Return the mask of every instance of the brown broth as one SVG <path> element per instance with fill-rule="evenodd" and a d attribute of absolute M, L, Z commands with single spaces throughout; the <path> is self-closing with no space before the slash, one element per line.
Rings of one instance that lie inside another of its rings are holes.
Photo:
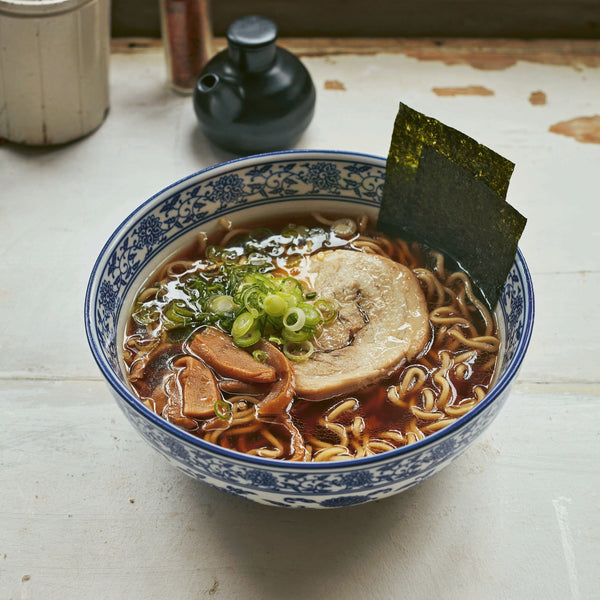
<path fill-rule="evenodd" d="M 432 422 L 414 415 L 411 407 L 423 408 L 422 389 L 429 388 L 438 396 L 440 388 L 433 375 L 440 370 L 438 352 L 446 350 L 454 358 L 470 348 L 454 340 L 451 348 L 440 346 L 435 342 L 413 361 L 404 364 L 394 373 L 377 384 L 350 396 L 356 400 L 357 407 L 340 415 L 334 422 L 349 430 L 355 417 L 361 417 L 363 422 L 362 435 L 365 440 L 382 440 L 387 432 L 397 432 L 405 438 L 410 427 L 419 429 Z M 160 350 L 154 350 L 144 364 L 142 377 L 132 379 L 131 385 L 137 396 L 155 411 L 161 412 L 152 393 L 172 371 L 172 362 L 186 352 L 182 338 L 169 343 L 160 342 Z M 328 412 L 349 396 L 345 396 L 319 402 L 311 402 L 295 397 L 287 408 L 288 417 L 306 441 L 316 438 L 322 442 L 337 445 L 341 437 L 323 424 Z M 458 407 L 463 401 L 474 403 L 473 391 L 478 385 L 484 394 L 493 378 L 496 352 L 479 351 L 475 358 L 465 361 L 463 369 L 468 376 L 465 380 L 457 376 L 454 367 L 448 371 L 447 379 L 451 390 L 450 406 Z M 253 432 L 237 436 L 234 431 L 222 430 L 217 442 L 225 448 L 245 452 L 273 446 L 265 441 L 264 429 L 278 439 L 284 448 L 281 458 L 290 458 L 293 452 L 290 442 L 290 430 L 277 418 L 262 423 L 263 432 Z M 417 365 L 426 373 L 425 383 L 419 389 L 407 392 L 401 402 L 393 403 L 388 396 L 389 388 L 399 385 L 407 368 Z M 128 326 L 124 346 L 125 361 L 131 373 L 135 370 L 136 361 L 143 360 L 143 353 L 138 354 L 134 342 L 147 335 L 146 328 L 131 318 Z M 426 248 L 412 244 L 409 263 L 431 269 L 434 262 Z M 194 435 L 205 438 L 208 419 L 195 419 L 195 427 L 190 428 L 188 419 L 186 428 Z M 312 252 L 319 249 L 315 239 L 309 236 L 298 240 L 297 249 L 299 253 L 306 252 L 312 243 Z M 194 245 L 178 255 L 178 260 L 197 260 L 202 258 Z M 473 327 L 481 333 L 484 322 L 477 310 L 471 309 Z M 326 247 L 353 247 L 344 239 L 333 235 Z M 312 217 L 304 217 L 295 223 L 311 228 L 320 226 Z M 293 266 L 285 266 L 282 258 L 275 258 L 277 268 L 296 274 Z M 288 220 L 279 219 L 269 224 L 272 231 L 280 231 Z M 223 401 L 228 402 L 235 394 L 221 392 Z M 219 234 L 215 234 L 208 240 L 208 244 L 216 244 Z M 433 340 L 440 327 L 432 324 Z M 430 311 L 435 307 L 433 298 L 429 305 Z M 397 249 L 396 258 L 405 253 Z M 214 374 L 219 381 L 224 378 L 218 373 Z M 445 264 L 457 268 L 446 259 Z M 228 424 L 224 421 L 221 428 L 225 429 Z M 179 331 L 174 337 L 183 337 Z M 492 334 L 497 335 L 495 324 Z M 183 333 L 192 334 L 192 330 Z"/>

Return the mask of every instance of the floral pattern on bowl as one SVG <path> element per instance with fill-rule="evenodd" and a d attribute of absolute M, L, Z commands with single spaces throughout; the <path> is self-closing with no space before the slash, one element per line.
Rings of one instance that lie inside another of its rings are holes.
<path fill-rule="evenodd" d="M 124 379 L 119 362 L 118 325 L 126 309 L 125 300 L 151 262 L 183 236 L 209 222 L 233 215 L 242 208 L 257 207 L 269 212 L 285 203 L 295 203 L 309 199 L 315 203 L 342 202 L 350 208 L 361 206 L 376 209 L 380 202 L 385 174 L 385 159 L 359 154 L 329 151 L 289 151 L 239 159 L 195 174 L 171 185 L 144 203 L 120 225 L 101 252 L 90 278 L 85 302 L 86 330 L 91 350 L 117 402 L 133 426 L 151 446 L 184 473 L 231 493 L 262 503 L 290 507 L 334 507 L 362 503 L 396 494 L 432 476 L 462 454 L 492 422 L 506 401 L 526 352 L 532 332 L 534 305 L 532 282 L 524 258 L 519 250 L 500 299 L 498 315 L 505 333 L 500 372 L 493 389 L 473 410 L 445 429 L 409 446 L 372 457 L 339 463 L 291 463 L 244 455 L 209 444 L 172 425 L 149 410 L 135 398 Z"/>

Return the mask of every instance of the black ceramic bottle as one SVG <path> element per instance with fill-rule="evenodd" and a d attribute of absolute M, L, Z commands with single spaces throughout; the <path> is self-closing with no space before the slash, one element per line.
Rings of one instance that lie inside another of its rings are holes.
<path fill-rule="evenodd" d="M 210 60 L 205 66 L 197 81 L 193 96 L 194 108 L 202 130 L 209 139 L 226 150 L 243 155 L 288 148 L 296 142 L 313 117 L 316 93 L 310 74 L 298 58 L 286 50 L 276 45 L 277 27 L 273 21 L 257 15 L 250 15 L 237 20 L 230 25 L 227 32 L 228 47 Z"/>

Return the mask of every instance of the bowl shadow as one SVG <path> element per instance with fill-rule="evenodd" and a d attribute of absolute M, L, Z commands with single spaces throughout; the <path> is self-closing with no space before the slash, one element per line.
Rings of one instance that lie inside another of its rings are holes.
<path fill-rule="evenodd" d="M 197 482 L 191 487 L 203 501 L 212 504 L 211 518 L 203 529 L 202 537 L 206 536 L 218 545 L 212 549 L 216 555 L 226 557 L 230 568 L 234 565 L 243 585 L 248 587 L 248 598 L 260 597 L 265 600 L 285 598 L 291 600 L 315 597 L 363 597 L 376 591 L 390 568 L 409 571 L 416 561 L 426 562 L 429 544 L 436 542 L 420 524 L 424 515 L 430 515 L 439 509 L 439 498 L 448 482 L 450 467 L 418 485 L 392 497 L 355 506 L 331 509 L 295 509 L 272 507 L 250 502 Z M 214 574 L 216 584 L 225 586 L 225 574 Z M 365 589 L 355 588 L 359 580 Z M 394 559 L 394 566 L 389 564 L 390 556 Z M 216 529 L 207 532 L 206 527 Z"/>

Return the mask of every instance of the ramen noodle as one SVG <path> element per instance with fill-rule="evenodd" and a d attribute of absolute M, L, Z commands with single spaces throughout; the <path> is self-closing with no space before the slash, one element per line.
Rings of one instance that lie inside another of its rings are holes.
<path fill-rule="evenodd" d="M 171 423 L 206 441 L 235 451 L 267 458 L 300 461 L 338 461 L 372 456 L 411 444 L 449 426 L 478 404 L 491 387 L 500 344 L 495 320 L 467 275 L 442 254 L 421 244 L 390 238 L 374 230 L 366 217 L 343 218 L 314 214 L 293 223 L 272 222 L 268 227 L 236 226 L 223 220 L 221 231 L 209 238 L 201 233 L 196 243 L 162 266 L 136 298 L 124 339 L 123 354 L 130 385 L 141 402 Z M 387 359 L 377 365 L 372 349 L 383 340 L 389 346 L 405 328 L 401 308 L 412 301 L 424 307 L 424 325 L 415 321 L 413 338 L 403 341 L 407 350 L 399 355 L 392 346 L 382 349 Z M 387 288 L 378 288 L 388 272 L 408 279 L 397 300 L 386 298 Z M 326 361 L 328 372 L 313 379 L 311 368 Z M 345 297 L 355 279 L 358 286 L 350 300 Z M 359 322 L 350 326 L 350 308 Z M 323 284 L 327 267 L 334 275 Z"/>

